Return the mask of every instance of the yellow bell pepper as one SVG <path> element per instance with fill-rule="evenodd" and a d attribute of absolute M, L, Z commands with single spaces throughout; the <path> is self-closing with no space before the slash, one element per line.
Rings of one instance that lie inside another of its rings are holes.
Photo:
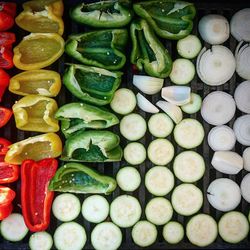
<path fill-rule="evenodd" d="M 48 134 L 43 134 L 26 139 L 13 144 L 9 146 L 9 149 L 4 159 L 7 163 L 20 165 L 24 160 L 29 159 L 37 161 L 41 160 L 45 158 L 55 158 L 61 155 L 62 151 L 62 143 L 60 138 L 57 134 L 53 133 L 46 133 Z"/>
<path fill-rule="evenodd" d="M 55 113 L 58 108 L 56 101 L 54 99 L 42 96 L 36 95 L 29 95 L 24 97 L 14 104 L 12 108 L 14 115 L 17 129 L 28 131 L 43 132 L 57 132 L 59 129 L 58 121 L 54 117 Z"/>
<path fill-rule="evenodd" d="M 48 66 L 55 62 L 64 52 L 64 42 L 63 38 L 59 35 L 55 33 L 32 33 L 29 35 L 24 37 L 22 41 L 14 48 L 14 55 L 13 59 L 14 65 L 18 68 L 22 70 L 31 70 L 40 69 Z"/>
<path fill-rule="evenodd" d="M 49 97 L 53 97 L 57 96 L 61 88 L 61 81 L 60 74 L 54 71 L 40 69 L 42 70 L 32 70 L 23 72 L 18 74 L 14 76 L 10 79 L 9 87 L 9 91 L 18 95 L 27 96 L 25 95 L 36 94 L 41 95 Z"/>

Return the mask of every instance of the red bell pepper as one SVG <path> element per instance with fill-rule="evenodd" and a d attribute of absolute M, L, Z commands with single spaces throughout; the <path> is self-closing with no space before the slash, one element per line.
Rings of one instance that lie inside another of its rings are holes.
<path fill-rule="evenodd" d="M 0 68 L 9 69 L 13 67 L 13 53 L 11 48 L 4 46 L 0 46 Z"/>
<path fill-rule="evenodd" d="M 2 99 L 2 95 L 3 96 L 5 91 L 9 84 L 10 80 L 10 76 L 2 69 L 0 69 L 0 103 Z"/>
<path fill-rule="evenodd" d="M 0 137 L 0 156 L 5 156 L 8 150 L 8 145 L 9 147 L 12 143 L 8 140 L 4 138 Z"/>
<path fill-rule="evenodd" d="M 0 32 L 0 46 L 4 46 L 10 48 L 12 48 L 12 44 L 16 41 L 16 37 L 14 33 L 10 32 Z"/>
<path fill-rule="evenodd" d="M 14 3 L 4 2 L 0 2 L 0 31 L 4 31 L 10 29 L 14 24 L 15 23 L 14 18 L 16 14 L 16 4 Z"/>
<path fill-rule="evenodd" d="M 19 175 L 19 166 L 17 165 L 9 164 L 5 162 L 0 162 L 0 184 L 10 183 L 14 182 L 18 179 Z"/>
<path fill-rule="evenodd" d="M 12 115 L 13 112 L 11 111 L 13 110 L 3 107 L 0 106 L 0 128 L 4 126 L 10 119 Z"/>
<path fill-rule="evenodd" d="M 43 231 L 47 229 L 49 225 L 50 221 L 50 217 L 51 207 L 54 195 L 54 192 L 48 190 L 49 181 L 53 178 L 58 166 L 57 160 L 52 158 L 48 158 L 37 162 L 32 160 L 26 160 L 22 162 L 21 169 L 21 197 L 22 211 L 24 218 L 25 224 L 32 232 Z"/>
<path fill-rule="evenodd" d="M 13 209 L 12 201 L 14 200 L 16 194 L 15 193 L 12 189 L 8 188 L 9 187 L 0 186 L 0 220 L 2 220 L 10 215 Z"/>

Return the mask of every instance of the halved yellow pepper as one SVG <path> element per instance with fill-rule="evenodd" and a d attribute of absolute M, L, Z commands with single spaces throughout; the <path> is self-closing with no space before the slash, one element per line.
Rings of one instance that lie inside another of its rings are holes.
<path fill-rule="evenodd" d="M 45 158 L 55 158 L 61 155 L 62 151 L 62 142 L 60 138 L 57 134 L 53 133 L 46 133 L 48 134 L 44 134 L 36 136 L 20 141 L 9 146 L 9 149 L 4 159 L 7 163 L 20 165 L 23 161 L 27 159 L 31 159 L 37 161 L 41 160 Z"/>
<path fill-rule="evenodd" d="M 55 33 L 32 33 L 29 35 L 24 37 L 22 41 L 14 48 L 14 55 L 13 59 L 14 65 L 18 68 L 22 70 L 31 70 L 40 69 L 48 66 L 55 62 L 64 52 L 64 42 L 63 38 L 59 35 Z"/>
<path fill-rule="evenodd" d="M 32 94 L 36 94 L 45 96 L 50 97 L 56 97 L 59 92 L 61 88 L 61 81 L 60 74 L 54 71 L 40 69 L 42 70 L 32 70 L 23 72 L 16 75 L 10 79 L 9 87 L 9 91 L 16 94 L 24 96 Z"/>
<path fill-rule="evenodd" d="M 53 117 L 58 108 L 56 101 L 54 99 L 42 96 L 36 95 L 29 95 L 24 97 L 14 104 L 12 108 L 14 115 L 17 129 L 28 131 L 43 132 L 57 132 L 59 129 L 58 121 Z"/>

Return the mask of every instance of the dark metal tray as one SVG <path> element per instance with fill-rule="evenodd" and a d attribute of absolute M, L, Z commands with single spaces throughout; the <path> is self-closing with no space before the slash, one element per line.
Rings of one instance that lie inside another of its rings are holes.
<path fill-rule="evenodd" d="M 250 1 L 239 0 L 231 1 L 220 0 L 216 1 L 202 0 L 190 1 L 195 3 L 197 10 L 197 15 L 194 24 L 193 34 L 198 34 L 197 29 L 197 25 L 198 21 L 203 15 L 211 13 L 224 15 L 229 20 L 236 11 L 250 6 Z M 206 137 L 203 144 L 195 150 L 204 157 L 206 164 L 206 169 L 204 177 L 195 184 L 203 191 L 204 203 L 200 211 L 212 215 L 217 222 L 223 213 L 216 210 L 208 204 L 206 194 L 206 190 L 210 182 L 216 178 L 225 177 L 229 176 L 220 173 L 213 168 L 210 164 L 213 152 L 208 146 Z M 196 76 L 191 83 L 192 90 L 203 97 L 212 91 L 217 90 L 221 90 L 233 94 L 236 87 L 242 80 L 235 73 L 231 80 L 222 86 L 216 87 L 210 87 L 202 83 L 200 79 Z M 138 198 L 143 209 L 147 203 L 153 196 L 145 189 L 144 180 L 145 173 L 153 165 L 148 159 L 138 167 L 142 178 L 142 182 L 138 190 L 130 194 Z M 8 125 L 0 129 L 0 136 L 15 142 L 37 134 L 32 132 L 24 132 L 16 129 L 13 117 Z M 157 241 L 147 249 L 194 249 L 198 248 L 190 243 L 186 237 L 178 245 L 171 245 L 165 242 L 162 236 L 162 226 L 159 226 Z M 71 6 L 81 1 L 76 0 L 70 1 L 64 0 L 65 10 L 64 18 L 65 30 L 64 37 L 66 41 L 69 34 L 74 33 L 84 32 L 85 28 L 74 23 L 69 17 L 68 11 Z M 206 248 L 209 249 L 250 249 L 250 236 L 240 243 L 235 245 L 226 243 L 218 236 L 215 242 Z M 92 164 L 101 172 L 106 174 L 115 176 L 120 166 L 125 166 L 126 162 L 124 160 L 118 163 Z M 28 248 L 29 233 L 22 242 L 12 243 L 5 241 L 0 235 L 0 250 L 8 249 L 19 250 Z M 123 237 L 123 241 L 120 249 L 140 249 L 133 242 L 131 235 L 131 228 L 127 229 L 122 229 Z M 124 71 L 122 86 L 138 91 L 132 85 L 132 69 L 128 59 Z M 85 227 L 88 239 L 84 249 L 93 249 L 90 240 L 90 234 L 95 225 L 84 220 L 81 213 L 76 220 Z M 61 91 L 57 98 L 58 106 L 77 100 L 63 86 Z M 63 75 L 65 62 L 73 62 L 73 60 L 64 54 L 58 61 L 49 68 L 57 71 Z M 22 97 L 14 95 L 7 91 L 1 104 L 7 107 L 11 107 L 15 101 Z M 16 184 L 9 185 L 17 191 L 17 196 L 15 200 L 15 212 L 21 212 L 20 205 L 20 179 Z M 164 43 L 174 59 L 178 57 L 176 50 L 176 41 L 164 41 Z M 241 211 L 247 215 L 250 209 L 250 205 L 243 198 L 236 210 Z M 51 214 L 51 223 L 48 232 L 53 235 L 56 228 L 60 223 Z M 17 39 L 17 43 L 28 33 L 15 26 L 12 31 L 16 33 Z M 190 116 L 201 121 L 207 134 L 212 127 L 202 120 L 200 113 L 198 113 Z M 185 226 L 190 217 L 183 217 L 174 212 L 173 219 L 178 221 Z M 237 43 L 235 39 L 231 37 L 224 45 L 228 47 L 234 52 Z M 235 176 L 228 177 L 240 184 L 242 178 L 246 173 L 246 171 L 242 171 Z M 118 187 L 113 194 L 106 197 L 110 202 L 116 197 L 124 193 Z M 153 138 L 148 132 L 145 137 L 140 140 L 146 147 Z M 172 141 L 175 148 L 176 154 L 184 150 L 176 145 L 172 135 L 167 138 Z M 236 142 L 235 151 L 241 154 L 245 147 Z M 158 94 L 148 98 L 154 103 L 160 99 L 160 95 Z M 231 127 L 236 117 L 238 117 L 243 114 L 237 109 L 236 116 L 228 123 Z M 139 112 L 147 121 L 150 115 L 137 109 L 136 112 Z M 22 9 L 21 4 L 23 0 L 16 0 L 18 7 L 18 14 Z M 13 76 L 21 71 L 13 69 L 8 72 Z M 127 141 L 121 137 L 122 146 L 126 145 Z M 113 131 L 119 134 L 119 127 L 116 126 Z M 78 195 L 82 202 L 86 195 Z M 169 85 L 170 81 L 166 78 L 165 85 Z M 131 49 L 129 44 L 128 49 L 128 57 Z M 143 210 L 142 219 L 145 219 L 145 214 Z M 181 183 L 176 178 L 176 185 Z M 171 193 L 166 196 L 169 200 Z M 172 168 L 171 162 L 168 168 Z"/>

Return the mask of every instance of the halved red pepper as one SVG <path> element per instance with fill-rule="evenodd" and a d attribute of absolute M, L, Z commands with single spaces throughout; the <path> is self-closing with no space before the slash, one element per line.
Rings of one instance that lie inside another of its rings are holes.
<path fill-rule="evenodd" d="M 57 160 L 52 158 L 48 158 L 37 162 L 32 160 L 26 160 L 22 162 L 21 169 L 21 197 L 22 211 L 24 218 L 25 224 L 32 232 L 43 231 L 47 229 L 49 225 L 50 221 L 50 217 L 51 207 L 54 195 L 54 192 L 48 190 L 49 181 L 51 180 L 57 170 L 58 164 Z"/>
<path fill-rule="evenodd" d="M 10 76 L 2 69 L 0 69 L 0 103 L 2 99 L 2 97 L 5 91 L 9 84 L 10 80 Z"/>
<path fill-rule="evenodd" d="M 16 194 L 15 193 L 12 189 L 8 188 L 9 187 L 0 186 L 0 220 L 2 220 L 10 215 L 13 209 L 12 201 L 14 200 Z"/>
<path fill-rule="evenodd" d="M 0 31 L 4 31 L 9 29 L 13 26 L 15 22 L 14 23 L 14 18 L 16 14 L 16 4 L 14 3 L 4 2 L 0 2 Z"/>
<path fill-rule="evenodd" d="M 4 107 L 0 107 L 0 128 L 2 127 L 9 121 L 11 117 L 13 112 L 11 111 L 13 110 Z"/>
<path fill-rule="evenodd" d="M 8 150 L 8 145 L 9 147 L 12 143 L 8 140 L 4 138 L 0 137 L 0 156 L 5 156 Z"/>
<path fill-rule="evenodd" d="M 13 43 L 16 41 L 16 37 L 14 33 L 10 32 L 0 32 L 0 46 L 4 46 L 10 48 L 11 48 Z"/>
<path fill-rule="evenodd" d="M 7 46 L 0 46 L 0 68 L 9 69 L 13 67 L 13 54 L 12 49 Z"/>
<path fill-rule="evenodd" d="M 5 162 L 0 162 L 0 184 L 10 183 L 14 182 L 18 179 L 19 175 L 19 166 L 17 165 L 9 164 Z"/>

